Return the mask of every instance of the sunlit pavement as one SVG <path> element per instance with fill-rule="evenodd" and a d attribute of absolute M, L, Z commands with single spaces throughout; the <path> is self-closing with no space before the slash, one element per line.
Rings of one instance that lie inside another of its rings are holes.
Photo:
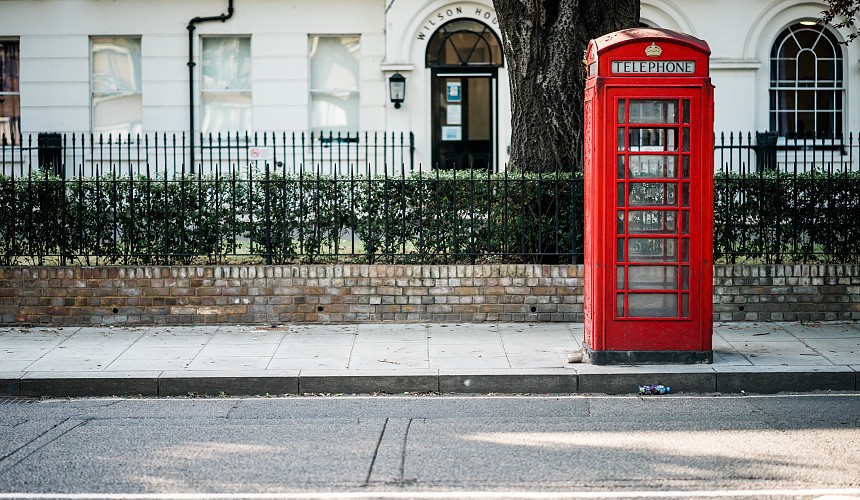
<path fill-rule="evenodd" d="M 39 328 L 7 327 L 0 330 L 0 396 L 94 396 L 125 395 L 163 396 L 195 394 L 228 395 L 366 393 L 591 393 L 623 394 L 637 391 L 640 385 L 664 384 L 674 393 L 761 393 L 839 390 L 857 391 L 860 374 L 860 326 L 847 322 L 795 323 L 736 323 L 716 323 L 713 341 L 714 364 L 680 365 L 597 366 L 586 363 L 567 363 L 568 355 L 581 349 L 583 337 L 582 324 L 548 323 L 286 325 L 282 326 L 206 326 Z"/>

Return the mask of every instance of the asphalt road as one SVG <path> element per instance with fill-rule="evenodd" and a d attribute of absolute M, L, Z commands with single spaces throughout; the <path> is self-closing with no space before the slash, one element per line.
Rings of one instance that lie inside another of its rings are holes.
<path fill-rule="evenodd" d="M 351 397 L 260 399 L 95 399 L 36 401 L 0 400 L 0 499 L 13 498 L 408 498 L 679 498 L 715 496 L 742 498 L 831 498 L 837 495 L 860 498 L 860 393 L 767 396 L 569 397 Z"/>

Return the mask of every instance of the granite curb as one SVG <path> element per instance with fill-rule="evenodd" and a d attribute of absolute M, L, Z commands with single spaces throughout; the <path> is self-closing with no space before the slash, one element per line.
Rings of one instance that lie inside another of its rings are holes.
<path fill-rule="evenodd" d="M 660 383 L 671 387 L 673 393 L 771 394 L 781 392 L 860 391 L 860 372 L 848 367 L 771 367 L 765 370 L 746 367 L 703 367 L 690 370 L 671 367 L 620 367 L 599 372 L 587 366 L 583 370 L 560 369 L 520 371 L 415 370 L 404 373 L 375 371 L 364 373 L 318 370 L 287 372 L 278 374 L 254 372 L 191 374 L 183 372 L 165 372 L 89 373 L 85 372 L 0 374 L 0 397 L 134 397 L 231 396 L 331 394 L 392 394 L 415 393 L 468 394 L 634 394 L 640 385 Z"/>

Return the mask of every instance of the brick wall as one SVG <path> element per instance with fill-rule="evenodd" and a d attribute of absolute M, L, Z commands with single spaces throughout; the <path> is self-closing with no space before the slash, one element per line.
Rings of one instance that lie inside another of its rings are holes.
<path fill-rule="evenodd" d="M 26 323 L 64 325 L 255 323 L 421 321 L 432 322 L 521 321 L 582 321 L 582 266 L 501 265 L 455 266 L 335 265 L 304 265 L 300 266 L 196 266 L 174 267 L 32 267 L 0 268 L 0 321 L 4 324 Z"/>
<path fill-rule="evenodd" d="M 714 274 L 714 320 L 729 321 L 810 321 L 833 320 L 860 320 L 860 265 L 717 265 Z"/>
<path fill-rule="evenodd" d="M 490 321 L 581 322 L 583 297 L 582 266 L 501 265 L 455 266 L 333 265 L 278 266 L 88 267 L 22 267 L 0 268 L 0 324 L 102 325 L 113 324 L 179 324 L 333 322 L 473 322 Z M 715 266 L 714 320 L 735 321 L 860 319 L 860 266 L 844 265 L 812 266 Z"/>

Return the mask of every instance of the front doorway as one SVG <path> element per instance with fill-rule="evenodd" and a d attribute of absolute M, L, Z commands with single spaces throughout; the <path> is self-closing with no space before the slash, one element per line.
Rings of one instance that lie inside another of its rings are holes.
<path fill-rule="evenodd" d="M 498 147 L 497 130 L 497 68 L 502 66 L 502 53 L 498 38 L 485 24 L 472 20 L 456 20 L 448 23 L 439 28 L 430 39 L 427 49 L 427 67 L 431 68 L 432 160 L 434 168 L 496 170 L 495 158 Z"/>
<path fill-rule="evenodd" d="M 452 169 L 492 169 L 494 164 L 495 132 L 495 94 L 496 78 L 494 74 L 482 73 L 453 72 L 434 70 L 432 86 L 433 132 L 433 163 L 437 168 Z"/>

